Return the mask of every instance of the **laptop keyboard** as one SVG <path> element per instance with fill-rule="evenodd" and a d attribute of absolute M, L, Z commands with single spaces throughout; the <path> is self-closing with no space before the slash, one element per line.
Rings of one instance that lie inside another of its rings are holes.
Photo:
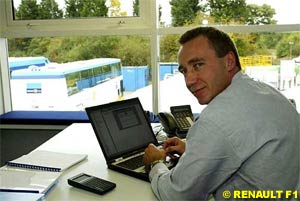
<path fill-rule="evenodd" d="M 117 165 L 128 169 L 134 170 L 140 167 L 144 166 L 143 159 L 143 155 L 139 155 L 139 156 L 130 159 L 120 163 Z"/>

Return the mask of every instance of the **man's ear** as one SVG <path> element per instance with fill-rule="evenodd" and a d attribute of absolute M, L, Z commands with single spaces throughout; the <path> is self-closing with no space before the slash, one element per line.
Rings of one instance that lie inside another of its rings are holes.
<path fill-rule="evenodd" d="M 234 53 L 231 51 L 227 53 L 226 58 L 226 64 L 227 64 L 226 66 L 228 71 L 232 71 L 236 66 L 236 59 Z"/>

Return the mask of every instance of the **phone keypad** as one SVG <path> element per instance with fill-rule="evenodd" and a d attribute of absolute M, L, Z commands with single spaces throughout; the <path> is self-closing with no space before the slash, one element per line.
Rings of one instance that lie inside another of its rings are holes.
<path fill-rule="evenodd" d="M 180 127 L 185 128 L 189 128 L 191 125 L 187 118 L 191 118 L 189 113 L 187 112 L 181 112 L 179 113 L 180 112 L 176 113 L 173 114 L 176 120 Z"/>

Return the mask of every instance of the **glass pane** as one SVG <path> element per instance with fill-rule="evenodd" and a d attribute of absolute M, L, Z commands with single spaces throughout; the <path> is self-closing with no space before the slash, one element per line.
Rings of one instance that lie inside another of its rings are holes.
<path fill-rule="evenodd" d="M 295 100 L 298 111 L 300 111 L 300 41 L 300 32 L 295 32 L 291 33 L 263 33 L 241 34 L 230 34 L 238 49 L 243 72 L 247 73 L 252 78 L 266 83 L 283 93 L 287 98 Z M 161 94 L 161 105 L 163 111 L 170 111 L 170 106 L 179 105 L 183 105 L 187 104 L 191 105 L 193 112 L 198 113 L 206 106 L 201 106 L 190 92 L 186 89 L 184 78 L 176 69 L 178 65 L 176 59 L 179 46 L 177 40 L 178 42 L 179 35 L 169 35 L 161 37 L 160 44 L 161 60 L 166 63 L 160 66 L 161 86 L 160 90 Z"/>
<path fill-rule="evenodd" d="M 14 9 L 14 16 L 13 16 L 15 20 L 30 20 L 53 19 L 78 18 L 107 17 L 130 17 L 139 16 L 139 0 L 75 0 L 12 0 Z"/>
<path fill-rule="evenodd" d="M 8 40 L 9 52 L 9 61 L 11 84 L 11 90 L 13 110 L 82 110 L 86 107 L 139 96 L 145 110 L 152 110 L 152 92 L 151 85 L 150 47 L 150 41 L 148 37 L 138 36 L 103 36 L 101 37 L 60 37 L 30 38 L 22 39 L 20 38 Z"/>
<path fill-rule="evenodd" d="M 293 0 L 240 0 L 227 1 L 215 0 L 216 1 L 208 0 L 172 0 L 168 1 L 162 0 L 158 0 L 160 7 L 160 15 L 159 19 L 162 27 L 175 26 L 193 26 L 201 24 L 207 25 L 218 25 L 239 24 L 252 25 L 275 24 L 300 24 L 299 0 Z"/>
<path fill-rule="evenodd" d="M 70 96 L 78 92 L 79 89 L 77 87 L 77 83 L 79 82 L 80 78 L 80 73 L 78 72 L 73 72 L 75 73 L 70 73 L 65 76 L 66 77 L 66 81 L 68 93 L 68 96 Z"/>

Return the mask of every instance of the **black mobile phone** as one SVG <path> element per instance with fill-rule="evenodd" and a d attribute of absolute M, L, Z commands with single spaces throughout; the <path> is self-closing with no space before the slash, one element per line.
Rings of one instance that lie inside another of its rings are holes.
<path fill-rule="evenodd" d="M 95 193 L 102 195 L 109 191 L 110 191 L 116 187 L 116 184 L 110 181 L 105 180 L 94 176 L 83 173 L 81 173 L 68 179 L 68 184 L 75 187 L 89 191 Z"/>

